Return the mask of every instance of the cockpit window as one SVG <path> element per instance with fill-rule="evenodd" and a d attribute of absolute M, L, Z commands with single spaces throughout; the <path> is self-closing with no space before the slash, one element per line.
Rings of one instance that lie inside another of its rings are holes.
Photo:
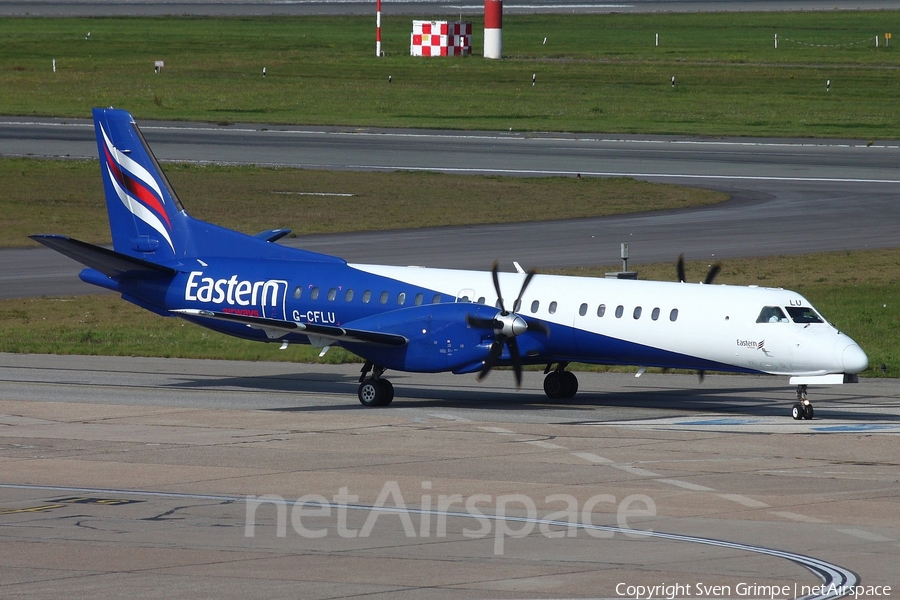
<path fill-rule="evenodd" d="M 776 306 L 769 306 L 762 309 L 756 323 L 768 323 L 789 322 L 782 309 Z"/>
<path fill-rule="evenodd" d="M 796 323 L 802 324 L 817 323 L 822 323 L 823 321 L 821 317 L 810 307 L 797 307 L 794 306 L 786 308 L 792 320 Z"/>

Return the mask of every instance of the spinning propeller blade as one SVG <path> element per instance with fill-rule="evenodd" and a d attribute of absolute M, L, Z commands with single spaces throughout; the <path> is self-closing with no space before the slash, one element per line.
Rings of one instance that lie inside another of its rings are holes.
<path fill-rule="evenodd" d="M 493 330 L 494 334 L 492 344 L 478 376 L 481 381 L 494 367 L 502 355 L 504 346 L 508 348 L 517 386 L 520 387 L 522 379 L 522 361 L 516 337 L 526 331 L 539 331 L 549 336 L 550 330 L 546 323 L 538 321 L 527 321 L 514 311 L 520 308 L 524 292 L 537 272 L 533 269 L 528 271 L 513 305 L 513 310 L 509 312 L 505 306 L 499 280 L 499 266 L 496 260 L 491 269 L 492 279 L 498 299 L 498 307 L 500 311 L 493 319 L 471 316 L 467 316 L 467 323 L 472 327 Z"/>
<path fill-rule="evenodd" d="M 717 261 L 716 263 L 712 265 L 706 276 L 703 283 L 709 285 L 707 284 L 711 284 L 720 271 L 723 265 L 722 265 L 721 261 Z"/>
<path fill-rule="evenodd" d="M 710 268 L 702 284 L 710 285 L 713 282 L 715 278 L 721 270 L 723 266 L 722 261 L 716 261 Z M 680 254 L 676 265 L 678 280 L 683 283 L 686 281 L 684 254 Z M 703 383 L 705 376 L 705 370 L 698 370 L 697 372 L 699 380 L 699 383 Z"/>
<path fill-rule="evenodd" d="M 685 266 L 684 261 L 684 255 L 683 253 L 679 255 L 676 265 L 677 275 L 678 281 L 682 283 L 686 282 Z"/>

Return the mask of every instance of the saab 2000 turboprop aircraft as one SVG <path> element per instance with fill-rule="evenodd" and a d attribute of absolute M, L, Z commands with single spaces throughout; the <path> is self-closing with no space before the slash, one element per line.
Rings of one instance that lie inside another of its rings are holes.
<path fill-rule="evenodd" d="M 121 298 L 163 316 L 175 316 L 230 335 L 265 342 L 343 347 L 365 359 L 357 395 L 364 406 L 390 405 L 394 392 L 384 370 L 486 374 L 497 365 L 512 366 L 517 384 L 521 382 L 523 365 L 546 365 L 544 389 L 550 398 L 570 398 L 577 392 L 578 380 L 566 367 L 573 361 L 601 364 L 788 375 L 798 387 L 792 417 L 812 419 L 813 409 L 806 395 L 806 385 L 850 382 L 869 364 L 865 353 L 852 339 L 835 329 L 799 294 L 784 289 L 684 283 L 682 262 L 678 262 L 681 282 L 642 281 L 539 275 L 519 269 L 517 273 L 482 272 L 348 263 L 342 259 L 274 243 L 290 231 L 278 228 L 251 236 L 194 219 L 187 214 L 129 112 L 111 109 L 93 109 L 93 114 L 113 243 L 113 251 L 60 235 L 33 235 L 35 240 L 88 266 L 79 275 L 83 281 L 121 293 Z"/>

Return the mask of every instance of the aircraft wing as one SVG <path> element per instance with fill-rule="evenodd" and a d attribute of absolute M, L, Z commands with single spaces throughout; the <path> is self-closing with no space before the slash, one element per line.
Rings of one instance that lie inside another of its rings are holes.
<path fill-rule="evenodd" d="M 368 343 L 392 346 L 403 346 L 409 343 L 405 336 L 375 331 L 371 331 L 334 326 L 290 321 L 197 309 L 176 309 L 171 311 L 182 316 L 207 318 L 240 323 L 265 331 L 270 338 L 276 339 L 287 333 L 302 333 L 342 341 Z"/>

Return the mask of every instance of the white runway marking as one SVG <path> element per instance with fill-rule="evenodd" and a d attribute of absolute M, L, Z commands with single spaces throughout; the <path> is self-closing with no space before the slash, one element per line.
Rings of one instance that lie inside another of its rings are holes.
<path fill-rule="evenodd" d="M 439 172 L 448 173 L 509 175 L 554 176 L 623 177 L 646 179 L 674 179 L 697 180 L 709 179 L 731 181 L 761 181 L 839 183 L 863 183 L 900 184 L 900 179 L 831 178 L 821 177 L 799 177 L 699 174 L 663 173 L 652 173 L 619 171 L 585 171 L 520 169 L 472 168 L 455 168 L 431 166 L 426 167 L 416 166 L 394 166 L 388 167 L 377 165 L 356 164 L 346 168 L 370 171 L 379 171 L 386 170 Z M 328 165 L 303 165 L 325 167 Z M 272 166 L 279 166 L 279 163 L 272 163 Z"/>
<path fill-rule="evenodd" d="M 486 426 L 481 426 L 477 428 L 487 432 L 500 434 L 503 435 L 515 435 L 515 432 L 508 429 L 498 427 Z"/>
<path fill-rule="evenodd" d="M 645 469 L 628 465 L 611 465 L 612 467 L 637 476 L 646 477 L 657 478 L 661 477 L 661 475 Z"/>
<path fill-rule="evenodd" d="M 525 443 L 539 447 L 544 449 L 553 450 L 565 450 L 566 448 L 562 446 L 552 443 L 540 440 L 531 440 L 529 441 L 525 441 Z"/>
<path fill-rule="evenodd" d="M 585 452 L 572 452 L 573 455 L 577 457 L 593 463 L 599 464 L 603 464 L 613 462 L 609 459 L 605 458 L 593 453 Z"/>
<path fill-rule="evenodd" d="M 658 482 L 674 486 L 693 491 L 706 492 L 712 492 L 716 491 L 712 488 L 684 481 L 673 479 L 661 478 L 663 479 L 656 479 Z"/>
<path fill-rule="evenodd" d="M 768 511 L 772 514 L 789 520 L 800 522 L 821 524 L 822 523 L 828 523 L 828 521 L 816 518 L 808 515 L 796 513 L 788 511 Z"/>
<path fill-rule="evenodd" d="M 719 493 L 718 496 L 724 499 L 741 504 L 749 508 L 768 508 L 770 505 L 760 501 L 738 494 L 729 494 Z"/>

